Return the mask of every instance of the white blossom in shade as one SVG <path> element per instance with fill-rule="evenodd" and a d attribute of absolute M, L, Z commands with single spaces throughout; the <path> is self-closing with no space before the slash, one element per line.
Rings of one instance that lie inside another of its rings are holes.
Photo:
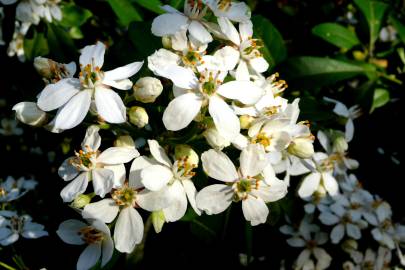
<path fill-rule="evenodd" d="M 250 19 L 251 15 L 250 9 L 246 3 L 226 0 L 203 0 L 203 2 L 207 4 L 214 14 L 215 16 L 220 17 L 225 17 L 232 21 L 239 22 L 243 22 Z"/>
<path fill-rule="evenodd" d="M 32 218 L 28 215 L 19 216 L 16 212 L 3 210 L 0 213 L 0 245 L 7 246 L 14 243 L 19 239 L 20 235 L 27 239 L 34 239 L 49 235 L 44 229 L 44 226 L 38 223 L 32 222 Z"/>
<path fill-rule="evenodd" d="M 7 136 L 12 136 L 16 135 L 18 136 L 22 134 L 23 134 L 23 129 L 19 127 L 18 128 L 18 123 L 15 119 L 11 119 L 3 118 L 0 123 L 0 135 Z"/>
<path fill-rule="evenodd" d="M 101 71 L 104 61 L 105 45 L 99 41 L 96 45 L 87 46 L 82 49 L 79 61 L 81 70 L 79 74 L 79 79 L 75 78 L 66 78 L 61 80 L 54 84 L 47 85 L 39 95 L 37 103 L 40 108 L 45 111 L 51 111 L 59 108 L 55 120 L 54 127 L 57 129 L 69 129 L 74 127 L 82 122 L 90 108 L 91 103 L 94 102 L 95 108 L 99 116 L 109 123 L 122 123 L 126 121 L 126 108 L 119 95 L 109 87 L 113 87 L 122 90 L 128 90 L 132 88 L 132 83 L 128 78 L 132 76 L 138 72 L 142 66 L 144 62 L 134 62 L 119 68 L 105 72 Z"/>
<path fill-rule="evenodd" d="M 343 263 L 344 269 L 351 270 L 363 270 L 367 269 L 374 270 L 387 270 L 392 269 L 390 265 L 392 257 L 392 252 L 388 249 L 380 246 L 376 252 L 369 248 L 368 247 L 364 253 L 356 250 L 350 252 L 350 255 L 353 260 Z"/>
<path fill-rule="evenodd" d="M 223 65 L 227 67 L 228 70 L 233 70 L 236 66 L 235 76 L 236 80 L 248 81 L 252 75 L 258 75 L 264 72 L 269 68 L 269 64 L 264 58 L 259 49 L 263 46 L 261 40 L 253 39 L 253 25 L 251 21 L 247 20 L 239 23 L 239 32 L 231 22 L 230 20 L 225 17 L 219 17 L 218 22 L 221 30 L 228 40 L 232 42 L 232 46 L 226 46 L 218 51 L 213 55 L 222 60 Z"/>
<path fill-rule="evenodd" d="M 45 112 L 38 108 L 37 104 L 34 102 L 21 102 L 13 106 L 12 110 L 14 110 L 16 115 L 16 118 L 20 121 L 26 124 L 33 126 L 40 126 L 45 123 L 46 119 L 47 119 L 46 114 Z"/>
<path fill-rule="evenodd" d="M 266 222 L 269 211 L 266 203 L 276 201 L 284 197 L 287 192 L 287 185 L 283 181 L 279 180 L 268 173 L 269 163 L 262 146 L 258 144 L 252 144 L 242 150 L 240 158 L 240 168 L 237 170 L 231 160 L 222 152 L 215 150 L 210 150 L 203 153 L 201 157 L 204 171 L 212 178 L 226 183 L 224 184 L 216 184 L 205 187 L 198 193 L 196 199 L 197 207 L 210 215 L 220 213 L 226 210 L 233 201 L 237 202 L 241 200 L 243 213 L 247 221 L 250 221 L 253 226 Z"/>
<path fill-rule="evenodd" d="M 208 106 L 208 111 L 213 120 L 216 128 L 223 137 L 229 140 L 233 140 L 240 132 L 240 123 L 238 118 L 230 106 L 224 100 L 224 98 L 233 100 L 237 100 L 244 104 L 253 104 L 259 100 L 263 94 L 263 90 L 250 81 L 232 81 L 222 84 L 227 72 L 217 71 L 202 70 L 197 78 L 192 70 L 185 68 L 172 66 L 161 72 L 165 73 L 164 77 L 171 79 L 175 86 L 186 90 L 169 103 L 163 115 L 163 123 L 168 130 L 176 131 L 187 127 L 200 112 L 202 107 Z"/>
<path fill-rule="evenodd" d="M 213 39 L 211 35 L 207 29 L 206 30 L 207 24 L 203 19 L 206 14 L 207 8 L 208 7 L 204 7 L 200 1 L 191 1 L 184 1 L 184 13 L 182 13 L 170 6 L 166 5 L 161 8 L 167 12 L 155 18 L 153 21 L 151 30 L 154 35 L 161 37 L 167 36 L 174 35 L 180 31 L 187 31 L 190 36 L 202 43 L 210 43 Z"/>
<path fill-rule="evenodd" d="M 101 258 L 101 267 L 103 267 L 111 260 L 114 250 L 114 243 L 111 237 L 109 228 L 103 223 L 101 221 L 95 220 L 88 224 L 78 220 L 70 219 L 61 223 L 57 231 L 58 236 L 66 243 L 74 245 L 87 245 L 79 257 L 76 268 L 78 270 L 86 270 L 90 269 L 97 264 L 97 263 Z"/>
<path fill-rule="evenodd" d="M 3 202 L 9 202 L 17 199 L 21 197 L 31 190 L 34 190 L 37 184 L 37 181 L 30 179 L 26 179 L 22 177 L 17 180 L 16 181 L 13 177 L 9 176 L 4 182 L 0 182 L 0 203 Z"/>
<path fill-rule="evenodd" d="M 336 114 L 347 119 L 345 126 L 345 137 L 347 141 L 348 142 L 349 142 L 353 139 L 354 131 L 354 125 L 353 120 L 357 118 L 361 115 L 361 111 L 359 106 L 357 105 L 353 106 L 349 108 L 347 106 L 340 102 L 336 100 L 330 98 L 324 97 L 324 100 L 335 104 L 334 110 L 333 110 L 335 114 Z"/>
<path fill-rule="evenodd" d="M 78 195 L 84 193 L 87 188 L 89 180 L 93 182 L 94 194 L 104 197 L 114 187 L 118 187 L 122 185 L 125 179 L 125 168 L 124 164 L 139 156 L 139 152 L 133 147 L 111 147 L 101 152 L 98 150 L 101 143 L 101 138 L 98 133 L 99 127 L 95 126 L 91 126 L 86 130 L 86 135 L 81 146 L 82 149 L 73 157 L 68 158 L 63 162 L 58 171 L 60 177 L 66 181 L 71 181 L 61 192 L 61 196 L 64 202 L 71 202 Z"/>
<path fill-rule="evenodd" d="M 24 42 L 24 38 L 28 30 L 31 25 L 31 23 L 23 22 L 21 23 L 17 21 L 15 21 L 15 27 L 12 39 L 9 44 L 7 50 L 7 55 L 10 57 L 17 56 L 17 58 L 22 62 L 26 61 L 25 60 L 25 55 L 23 43 Z"/>
<path fill-rule="evenodd" d="M 41 18 L 45 19 L 46 21 L 51 22 L 54 20 L 59 21 L 62 19 L 62 14 L 61 10 L 59 6 L 60 0 L 26 0 L 24 1 L 20 1 L 16 9 L 16 19 L 22 22 L 28 22 L 34 24 L 38 24 Z"/>
<path fill-rule="evenodd" d="M 149 165 L 142 170 L 140 175 L 142 184 L 149 190 L 154 191 L 158 191 L 162 189 L 168 189 L 168 195 L 171 199 L 171 205 L 161 209 L 163 211 L 166 222 L 173 222 L 178 220 L 185 215 L 187 208 L 187 200 L 198 215 L 202 214 L 196 205 L 196 198 L 197 191 L 191 178 L 196 174 L 192 171 L 197 165 L 188 162 L 187 158 L 179 158 L 173 163 L 166 154 L 164 149 L 154 140 L 148 140 L 149 148 L 153 158 Z"/>
<path fill-rule="evenodd" d="M 390 217 L 391 216 L 385 216 L 385 218 L 383 213 L 378 214 L 376 213 L 377 218 L 375 223 L 369 221 L 372 226 L 374 226 L 374 227 L 371 231 L 371 233 L 374 239 L 382 245 L 383 245 L 390 249 L 395 249 L 395 235 L 396 233 L 394 225 Z M 379 211 L 384 211 L 381 207 Z M 387 211 L 389 210 L 384 210 Z"/>
<path fill-rule="evenodd" d="M 298 270 L 302 269 L 309 270 L 322 270 L 326 269 L 331 265 L 332 257 L 322 248 L 320 246 L 325 244 L 328 240 L 328 237 L 326 233 L 320 231 L 319 226 L 310 223 L 309 218 L 304 218 L 299 225 L 298 230 L 293 227 L 289 225 L 285 225 L 280 228 L 280 231 L 284 234 L 292 236 L 293 237 L 288 238 L 287 242 L 290 246 L 298 248 L 305 248 L 299 255 L 294 264 L 294 269 Z"/>
<path fill-rule="evenodd" d="M 339 191 L 338 181 L 333 177 L 333 166 L 325 153 L 318 152 L 314 154 L 313 159 L 316 165 L 316 170 L 305 176 L 298 190 L 298 195 L 302 198 L 308 197 L 312 195 L 316 191 L 333 196 L 337 195 Z"/>
<path fill-rule="evenodd" d="M 100 201 L 86 205 L 82 212 L 83 218 L 100 220 L 106 223 L 110 223 L 118 216 L 115 226 L 114 233 L 115 248 L 121 252 L 130 253 L 134 250 L 135 246 L 142 241 L 144 226 L 141 216 L 135 208 L 139 207 L 149 211 L 155 211 L 168 207 L 172 201 L 171 194 L 168 187 L 163 188 L 158 191 L 152 191 L 145 189 L 141 182 L 140 174 L 142 170 L 150 165 L 149 159 L 143 157 L 138 157 L 132 164 L 128 183 L 117 189 L 113 190 L 112 194 L 112 198 L 104 199 Z"/>
<path fill-rule="evenodd" d="M 50 59 L 39 56 L 34 59 L 34 66 L 38 73 L 42 76 L 45 83 L 47 84 L 51 83 L 55 83 L 65 78 L 72 78 L 76 72 L 76 64 L 73 62 L 66 64 L 59 63 Z"/>

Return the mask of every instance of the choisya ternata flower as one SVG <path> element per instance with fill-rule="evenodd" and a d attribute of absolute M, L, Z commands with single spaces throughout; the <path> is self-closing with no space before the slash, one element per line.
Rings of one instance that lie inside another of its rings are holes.
<path fill-rule="evenodd" d="M 202 0 L 211 9 L 215 16 L 228 18 L 229 20 L 237 22 L 242 22 L 250 19 L 251 15 L 250 8 L 243 2 L 237 2 L 230 0 Z"/>

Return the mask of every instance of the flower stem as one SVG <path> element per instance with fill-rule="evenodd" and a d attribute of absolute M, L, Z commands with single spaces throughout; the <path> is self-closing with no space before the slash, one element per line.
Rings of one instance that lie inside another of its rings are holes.
<path fill-rule="evenodd" d="M 17 270 L 17 269 L 13 267 L 8 265 L 5 263 L 0 261 L 0 266 L 6 269 L 11 270 Z"/>

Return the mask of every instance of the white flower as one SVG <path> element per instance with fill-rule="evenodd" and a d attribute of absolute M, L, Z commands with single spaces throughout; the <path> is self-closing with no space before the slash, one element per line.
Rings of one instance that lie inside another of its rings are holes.
<path fill-rule="evenodd" d="M 109 224 L 118 216 L 114 231 L 114 239 L 117 250 L 121 252 L 131 253 L 137 244 L 139 244 L 142 240 L 144 227 L 142 218 L 135 207 L 140 207 L 149 211 L 155 211 L 167 207 L 171 202 L 171 200 L 169 188 L 163 188 L 159 191 L 154 192 L 145 189 L 140 180 L 141 171 L 151 165 L 146 157 L 140 157 L 135 159 L 132 165 L 128 183 L 112 192 L 112 199 L 104 199 L 100 201 L 86 205 L 83 210 L 82 214 L 85 219 L 97 219 Z"/>
<path fill-rule="evenodd" d="M 48 235 L 48 233 L 44 230 L 44 226 L 40 224 L 30 221 L 33 219 L 27 215 L 18 216 L 16 212 L 10 211 L 4 211 L 0 211 L 0 245 L 6 246 L 14 243 L 19 239 L 20 235 L 25 238 L 30 239 L 34 239 Z"/>
<path fill-rule="evenodd" d="M 20 121 L 26 124 L 33 126 L 41 126 L 45 122 L 47 117 L 45 112 L 38 108 L 37 104 L 34 102 L 21 102 L 13 106 L 12 110 L 14 110 L 16 114 L 16 118 Z"/>
<path fill-rule="evenodd" d="M 112 257 L 114 249 L 114 244 L 110 234 L 109 228 L 103 223 L 97 220 L 92 221 L 91 224 L 87 224 L 78 220 L 70 219 L 61 223 L 57 231 L 58 236 L 66 243 L 74 245 L 81 245 L 88 244 L 81 254 L 78 260 L 76 270 L 87 270 L 93 267 L 98 262 L 101 256 L 101 267 L 104 267 Z"/>
<path fill-rule="evenodd" d="M 34 60 L 34 66 L 38 73 L 42 76 L 44 81 L 48 84 L 51 83 L 55 83 L 65 78 L 72 78 L 76 72 L 76 65 L 73 61 L 68 64 L 59 63 L 50 59 L 38 56 Z"/>
<path fill-rule="evenodd" d="M 9 202 L 17 199 L 21 197 L 27 193 L 29 191 L 35 189 L 37 183 L 35 180 L 29 179 L 27 180 L 22 177 L 20 178 L 16 181 L 13 177 L 9 176 L 4 182 L 0 182 L 0 202 Z"/>
<path fill-rule="evenodd" d="M 253 104 L 259 100 L 263 94 L 263 90 L 250 81 L 232 81 L 222 84 L 225 77 L 226 73 L 219 71 L 209 71 L 207 70 L 201 71 L 199 79 L 190 69 L 172 66 L 165 70 L 165 76 L 173 81 L 174 85 L 180 88 L 188 89 L 171 101 L 165 111 L 163 117 L 164 124 L 167 129 L 175 131 L 180 130 L 188 126 L 199 113 L 203 106 L 208 106 L 209 113 L 213 119 L 216 128 L 223 137 L 229 140 L 233 140 L 240 132 L 240 123 L 238 118 L 231 108 L 224 100 L 224 98 L 233 100 L 237 100 L 245 104 Z"/>
<path fill-rule="evenodd" d="M 128 90 L 132 88 L 132 83 L 128 78 L 132 76 L 139 71 L 142 66 L 143 62 L 135 62 L 113 70 L 105 72 L 101 71 L 104 61 L 105 45 L 99 42 L 95 45 L 87 46 L 83 48 L 80 58 L 80 64 L 81 70 L 79 79 L 75 78 L 69 78 L 63 79 L 54 84 L 47 85 L 39 95 L 37 104 L 43 111 L 51 111 L 59 108 L 55 120 L 54 128 L 59 129 L 70 129 L 80 124 L 87 114 L 90 108 L 92 101 L 94 101 L 97 112 L 106 122 L 113 123 L 122 123 L 126 121 L 126 109 L 119 95 L 112 90 L 109 86 L 122 90 Z"/>
<path fill-rule="evenodd" d="M 188 162 L 186 158 L 177 159 L 173 164 L 170 159 L 166 154 L 163 148 L 154 140 L 148 140 L 149 148 L 154 160 L 145 159 L 145 161 L 149 162 L 149 166 L 144 168 L 141 173 L 141 182 L 146 188 L 152 191 L 156 191 L 167 188 L 169 193 L 168 195 L 172 200 L 171 204 L 167 207 L 160 209 L 163 211 L 166 221 L 173 222 L 178 220 L 183 217 L 187 209 L 187 199 L 197 215 L 201 213 L 196 205 L 195 199 L 197 191 L 191 178 L 196 174 L 192 170 L 197 166 Z"/>
<path fill-rule="evenodd" d="M 228 40 L 232 41 L 232 46 L 227 46 L 217 51 L 214 55 L 221 60 L 228 70 L 233 70 L 237 64 L 235 75 L 236 80 L 240 80 L 244 81 L 249 80 L 251 75 L 258 75 L 266 71 L 269 67 L 269 65 L 262 55 L 259 49 L 263 46 L 261 40 L 253 39 L 253 26 L 251 21 L 249 20 L 239 23 L 239 32 L 230 21 L 230 20 L 224 17 L 219 17 L 218 22 L 221 30 Z"/>
<path fill-rule="evenodd" d="M 7 136 L 11 136 L 15 135 L 19 136 L 19 135 L 23 134 L 23 129 L 19 127 L 18 128 L 18 123 L 17 121 L 13 119 L 9 119 L 3 118 L 0 123 L 1 125 L 0 131 L 0 135 Z"/>
<path fill-rule="evenodd" d="M 191 36 L 202 43 L 210 43 L 213 39 L 211 35 L 206 28 L 206 24 L 203 20 L 204 15 L 205 16 L 207 8 L 205 7 L 203 8 L 199 2 L 195 1 L 184 1 L 184 14 L 178 11 L 172 7 L 167 5 L 161 7 L 168 13 L 160 15 L 153 20 L 151 32 L 155 35 L 161 37 L 171 35 L 175 35 L 177 32 L 187 30 L 190 35 Z"/>
<path fill-rule="evenodd" d="M 138 151 L 133 147 L 111 147 L 100 153 L 98 149 L 101 143 L 101 138 L 98 133 L 99 128 L 96 126 L 90 126 L 87 130 L 86 135 L 82 143 L 82 149 L 73 157 L 68 158 L 63 162 L 58 171 L 60 177 L 67 181 L 71 181 L 61 192 L 61 196 L 64 202 L 69 202 L 75 199 L 77 195 L 84 193 L 90 180 L 92 181 L 95 194 L 104 197 L 106 193 L 110 192 L 113 187 L 118 187 L 122 185 L 125 179 L 125 168 L 124 163 L 128 162 L 139 155 Z"/>
<path fill-rule="evenodd" d="M 243 22 L 250 19 L 251 15 L 251 12 L 248 6 L 243 2 L 238 2 L 227 0 L 203 0 L 210 8 L 216 17 L 225 17 L 229 19 L 230 20 L 237 22 Z"/>
<path fill-rule="evenodd" d="M 390 250 L 381 246 L 378 249 L 377 253 L 368 247 L 364 254 L 356 250 L 350 252 L 353 262 L 347 262 L 344 264 L 347 268 L 344 269 L 355 270 L 361 270 L 365 269 L 376 270 L 387 270 L 392 269 L 390 265 L 392 257 L 392 254 Z"/>
<path fill-rule="evenodd" d="M 60 0 L 22 0 L 18 5 L 16 11 L 16 17 L 19 21 L 23 22 L 27 22 L 35 24 L 38 24 L 41 18 L 45 18 L 48 22 L 52 22 L 53 19 L 59 21 L 62 19 L 62 13 L 60 8 L 58 4 L 59 4 Z"/>
<path fill-rule="evenodd" d="M 287 192 L 287 185 L 282 181 L 275 178 L 271 173 L 269 178 L 267 171 L 269 163 L 262 146 L 258 144 L 250 145 L 242 151 L 240 158 L 240 169 L 237 171 L 233 163 L 224 153 L 214 150 L 210 150 L 203 153 L 201 157 L 204 170 L 210 177 L 220 181 L 225 182 L 225 184 L 217 184 L 206 187 L 198 193 L 196 199 L 198 208 L 205 211 L 208 215 L 221 213 L 228 208 L 232 201 L 242 201 L 242 209 L 246 220 L 250 221 L 252 225 L 257 225 L 266 221 L 269 211 L 266 203 L 276 201 L 284 197 Z"/>
<path fill-rule="evenodd" d="M 24 38 L 29 29 L 31 25 L 31 23 L 24 22 L 22 23 L 15 21 L 15 27 L 12 39 L 9 44 L 7 50 L 7 54 L 10 58 L 16 55 L 21 62 L 25 62 L 25 55 L 23 43 L 24 42 Z"/>

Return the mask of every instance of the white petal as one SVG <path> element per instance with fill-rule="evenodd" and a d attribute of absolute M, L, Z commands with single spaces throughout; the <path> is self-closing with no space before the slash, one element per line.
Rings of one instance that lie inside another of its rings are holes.
<path fill-rule="evenodd" d="M 65 221 L 60 224 L 58 229 L 56 232 L 61 239 L 66 243 L 74 245 L 80 245 L 84 244 L 84 242 L 81 237 L 79 233 L 78 235 L 79 230 L 87 226 L 89 226 L 88 225 L 78 220 L 72 219 L 70 219 Z"/>
<path fill-rule="evenodd" d="M 134 250 L 136 244 L 140 243 L 142 241 L 144 226 L 142 218 L 139 214 L 135 209 L 131 207 L 127 207 L 121 211 L 115 226 L 114 235 L 114 240 L 116 249 L 121 252 L 130 253 Z"/>
<path fill-rule="evenodd" d="M 105 223 L 110 223 L 114 220 L 117 215 L 119 211 L 119 208 L 113 199 L 104 199 L 97 202 L 88 204 L 85 206 L 82 212 L 82 217 L 86 219 L 96 219 L 101 221 Z"/>
<path fill-rule="evenodd" d="M 218 23 L 221 29 L 221 30 L 226 37 L 236 45 L 240 46 L 240 39 L 239 34 L 237 30 L 233 24 L 231 23 L 229 19 L 224 17 L 220 17 L 219 19 L 218 17 Z"/>
<path fill-rule="evenodd" d="M 173 199 L 171 196 L 171 194 L 168 189 L 168 186 L 164 186 L 163 188 L 158 191 L 150 191 L 146 189 L 142 190 L 137 196 L 137 204 L 142 208 L 148 211 L 154 211 L 161 210 L 169 206 Z"/>
<path fill-rule="evenodd" d="M 201 23 L 193 19 L 188 28 L 190 35 L 200 42 L 204 44 L 210 43 L 213 39 L 211 35 L 205 28 Z"/>
<path fill-rule="evenodd" d="M 113 70 L 104 72 L 104 75 L 103 84 L 105 79 L 105 81 L 118 81 L 130 78 L 131 77 L 139 71 L 143 65 L 143 61 L 141 62 L 134 62 L 121 67 L 117 68 Z"/>
<path fill-rule="evenodd" d="M 230 71 L 234 69 L 239 61 L 240 57 L 240 53 L 237 50 L 230 46 L 226 46 L 214 52 L 214 57 L 219 60 L 222 65 L 222 68 L 225 70 Z"/>
<path fill-rule="evenodd" d="M 241 152 L 240 159 L 240 168 L 243 176 L 245 177 L 249 176 L 253 177 L 259 175 L 269 163 L 269 161 L 266 156 L 264 148 L 261 144 L 251 144 Z"/>
<path fill-rule="evenodd" d="M 79 92 L 80 86 L 80 82 L 78 79 L 69 78 L 63 79 L 54 84 L 50 84 L 46 86 L 40 94 L 37 101 L 38 107 L 42 110 L 47 111 L 51 111 L 60 107 L 66 103 L 75 95 Z"/>
<path fill-rule="evenodd" d="M 96 45 L 90 45 L 85 47 L 81 50 L 81 54 L 79 60 L 81 66 L 83 67 L 89 64 L 93 66 L 93 68 L 97 67 L 101 68 L 102 67 L 104 62 L 105 46 L 102 42 L 97 42 Z"/>
<path fill-rule="evenodd" d="M 163 74 L 169 66 L 178 66 L 181 60 L 180 57 L 176 54 L 168 50 L 164 49 L 160 49 L 154 53 L 150 56 L 148 58 L 148 68 L 156 75 L 161 76 L 165 74 Z"/>
<path fill-rule="evenodd" d="M 98 114 L 106 121 L 110 123 L 124 123 L 126 120 L 126 108 L 121 99 L 119 95 L 112 90 L 102 87 L 97 87 L 95 91 L 95 102 L 97 109 Z"/>
<path fill-rule="evenodd" d="M 89 244 L 91 245 L 87 246 L 80 256 L 77 263 L 77 270 L 88 270 L 94 266 L 98 261 L 100 257 L 101 253 L 101 245 L 99 244 Z"/>
<path fill-rule="evenodd" d="M 223 84 L 218 88 L 217 93 L 227 98 L 237 100 L 247 105 L 251 105 L 256 103 L 262 97 L 264 93 L 263 89 L 259 87 L 254 83 L 250 81 L 232 81 L 227 83 Z"/>
<path fill-rule="evenodd" d="M 293 247 L 303 247 L 307 244 L 306 243 L 302 238 L 298 237 L 290 237 L 292 238 L 288 238 L 286 241 L 288 244 L 289 245 Z"/>
<path fill-rule="evenodd" d="M 12 233 L 4 239 L 1 239 L 0 241 L 0 245 L 7 246 L 16 242 L 19 238 L 19 234 L 14 232 L 10 232 Z"/>
<path fill-rule="evenodd" d="M 58 171 L 59 176 L 64 180 L 66 181 L 70 181 L 71 180 L 77 176 L 79 172 L 77 168 L 71 165 L 71 160 L 72 162 L 73 157 L 70 157 L 65 160 L 59 168 Z"/>
<path fill-rule="evenodd" d="M 181 51 L 188 50 L 188 44 L 187 31 L 185 30 L 181 31 L 179 31 L 175 33 L 175 34 L 171 36 L 171 42 L 172 48 L 176 51 Z"/>
<path fill-rule="evenodd" d="M 201 155 L 201 158 L 204 170 L 210 177 L 220 181 L 227 182 L 234 182 L 238 178 L 238 174 L 234 165 L 227 155 L 220 151 L 214 150 L 212 149 L 205 152 Z"/>
<path fill-rule="evenodd" d="M 269 63 L 262 57 L 256 57 L 258 58 L 254 58 L 249 61 L 250 66 L 257 72 L 260 73 L 266 72 L 267 71 L 269 67 Z"/>
<path fill-rule="evenodd" d="M 274 202 L 279 200 L 283 198 L 287 193 L 288 186 L 286 182 L 282 180 L 274 179 L 269 186 L 265 183 L 259 183 L 259 187 L 256 191 L 256 189 L 252 190 L 252 195 L 253 195 L 260 198 L 266 202 Z"/>
<path fill-rule="evenodd" d="M 168 167 L 160 165 L 152 165 L 142 170 L 141 175 L 141 181 L 144 186 L 148 189 L 152 191 L 156 191 L 161 189 L 173 178 L 173 174 L 172 172 Z"/>
<path fill-rule="evenodd" d="M 63 188 L 60 194 L 64 202 L 70 202 L 75 199 L 76 196 L 84 193 L 88 185 L 88 172 L 83 172 L 80 174 L 72 181 L 66 186 Z"/>
<path fill-rule="evenodd" d="M 163 122 L 167 130 L 177 131 L 187 127 L 200 111 L 202 103 L 202 99 L 193 93 L 188 93 L 177 97 L 171 101 L 164 112 L 163 117 Z"/>
<path fill-rule="evenodd" d="M 237 81 L 249 81 L 250 79 L 250 75 L 247 63 L 246 64 L 245 60 L 241 59 L 237 68 L 234 76 Z"/>
<path fill-rule="evenodd" d="M 210 215 L 214 214 L 218 214 L 226 210 L 232 202 L 232 200 L 234 193 L 231 187 L 224 185 L 220 184 L 211 185 L 206 187 L 199 191 L 196 197 L 196 203 L 198 208 L 206 212 L 206 214 Z"/>
<path fill-rule="evenodd" d="M 169 167 L 173 166 L 172 165 L 172 164 L 164 149 L 159 144 L 156 140 L 148 140 L 149 149 L 154 159 L 160 163 Z"/>
<path fill-rule="evenodd" d="M 310 261 L 311 251 L 308 249 L 304 249 L 299 255 L 295 263 L 295 269 L 303 269 L 307 270 L 311 269 L 315 269 L 313 265 L 313 263 L 311 259 Z M 309 261 L 312 265 L 312 267 L 304 268 L 305 265 L 308 264 Z"/>
<path fill-rule="evenodd" d="M 113 171 L 106 169 L 101 168 L 97 168 L 97 169 L 92 170 L 92 179 L 94 191 L 95 194 L 98 195 L 103 198 L 106 194 L 110 192 L 114 184 L 114 176 Z"/>
<path fill-rule="evenodd" d="M 321 174 L 319 173 L 310 173 L 309 175 L 305 177 L 301 184 L 300 189 L 299 187 L 298 193 L 301 198 L 305 198 L 310 196 L 318 189 L 321 178 Z"/>
<path fill-rule="evenodd" d="M 267 206 L 264 201 L 260 198 L 257 198 L 253 196 L 248 196 L 248 198 L 242 201 L 242 208 L 244 216 L 247 221 L 250 221 L 252 226 L 255 226 L 262 223 L 265 223 L 267 219 L 268 213 L 269 215 L 269 210 Z"/>
<path fill-rule="evenodd" d="M 331 237 L 332 243 L 336 244 L 340 242 L 344 235 L 344 225 L 340 224 L 338 224 L 332 229 L 330 237 Z"/>
<path fill-rule="evenodd" d="M 137 189 L 143 187 L 142 183 L 141 182 L 141 170 L 152 165 L 156 165 L 157 163 L 152 161 L 152 160 L 144 156 L 139 156 L 141 157 L 136 158 L 133 162 L 130 169 L 129 180 L 129 186 L 134 188 Z"/>
<path fill-rule="evenodd" d="M 209 103 L 209 112 L 212 118 L 219 133 L 226 139 L 231 141 L 239 134 L 240 130 L 240 122 L 238 118 L 228 104 L 226 103 L 220 98 L 216 96 L 211 96 Z"/>
<path fill-rule="evenodd" d="M 99 157 L 97 159 L 97 163 L 101 163 L 110 165 L 117 164 L 121 164 L 126 163 L 139 156 L 139 152 L 134 148 L 136 147 L 110 147 L 101 153 Z"/>
<path fill-rule="evenodd" d="M 103 267 L 109 262 L 112 257 L 114 250 L 114 244 L 112 239 L 111 236 L 110 236 L 103 238 L 102 247 L 102 258 L 101 267 Z"/>
<path fill-rule="evenodd" d="M 127 79 L 122 79 L 124 80 L 112 81 L 113 80 L 109 81 L 103 80 L 103 84 L 106 85 L 113 87 L 120 90 L 129 90 L 133 86 L 133 82 L 131 80 Z"/>
<path fill-rule="evenodd" d="M 335 178 L 329 173 L 322 173 L 322 176 L 323 184 L 325 188 L 331 196 L 333 196 L 337 194 L 339 189 L 338 184 Z"/>
<path fill-rule="evenodd" d="M 83 150 L 87 150 L 87 147 L 95 151 L 98 150 L 99 147 L 101 143 L 101 138 L 98 132 L 100 128 L 98 126 L 94 125 L 88 127 L 86 131 L 85 137 L 81 145 L 81 146 Z"/>
<path fill-rule="evenodd" d="M 113 188 L 117 188 L 122 187 L 126 179 L 126 169 L 124 164 L 121 164 L 117 165 L 106 165 L 102 167 L 105 169 L 107 169 L 113 171 L 114 177 L 113 183 Z"/>
<path fill-rule="evenodd" d="M 164 214 L 167 222 L 174 222 L 182 218 L 186 212 L 187 208 L 187 199 L 185 191 L 182 185 L 179 181 L 175 181 L 170 187 L 169 185 L 169 192 L 174 199 L 168 207 L 163 209 Z"/>
<path fill-rule="evenodd" d="M 332 259 L 331 257 L 324 249 L 315 247 L 317 248 L 312 249 L 315 257 L 318 261 L 316 265 L 316 269 L 322 270 L 326 269 L 330 266 Z"/>
<path fill-rule="evenodd" d="M 361 232 L 359 227 L 353 224 L 349 223 L 347 223 L 346 226 L 347 235 L 353 238 L 354 239 L 360 239 L 361 237 Z"/>
<path fill-rule="evenodd" d="M 240 23 L 239 24 L 239 31 L 242 41 L 246 41 L 247 40 L 253 36 L 253 25 L 251 21 L 249 20 L 247 20 Z"/>
<path fill-rule="evenodd" d="M 64 129 L 64 130 L 72 128 L 80 124 L 86 116 L 91 104 L 91 90 L 85 90 L 81 91 L 74 96 L 69 101 L 57 114 L 55 120 L 55 128 Z"/>
<path fill-rule="evenodd" d="M 189 202 L 195 212 L 199 215 L 201 214 L 201 211 L 197 208 L 196 201 L 197 190 L 196 189 L 193 182 L 190 180 L 183 180 L 182 183 L 187 196 Z"/>
<path fill-rule="evenodd" d="M 349 142 L 353 139 L 354 133 L 354 125 L 353 120 L 349 118 L 346 123 L 345 128 L 345 138 L 347 142 Z"/>
<path fill-rule="evenodd" d="M 175 85 L 181 88 L 188 89 L 196 89 L 198 85 L 198 80 L 196 76 L 192 70 L 188 68 L 172 65 L 171 66 L 167 66 L 164 68 L 158 70 L 160 76 L 170 79 L 173 83 Z"/>
<path fill-rule="evenodd" d="M 327 153 L 330 153 L 332 151 L 331 148 L 329 139 L 325 133 L 323 131 L 319 130 L 317 134 L 317 137 L 321 145 Z"/>
<path fill-rule="evenodd" d="M 325 212 L 327 211 L 323 212 L 319 215 L 320 222 L 321 221 L 323 224 L 328 225 L 333 225 L 338 223 L 340 219 L 335 215 L 329 212 Z"/>
<path fill-rule="evenodd" d="M 175 13 L 169 13 L 158 16 L 153 21 L 151 30 L 153 34 L 160 37 L 168 35 L 172 35 L 181 30 L 185 30 L 188 24 L 188 18 L 183 15 Z"/>

